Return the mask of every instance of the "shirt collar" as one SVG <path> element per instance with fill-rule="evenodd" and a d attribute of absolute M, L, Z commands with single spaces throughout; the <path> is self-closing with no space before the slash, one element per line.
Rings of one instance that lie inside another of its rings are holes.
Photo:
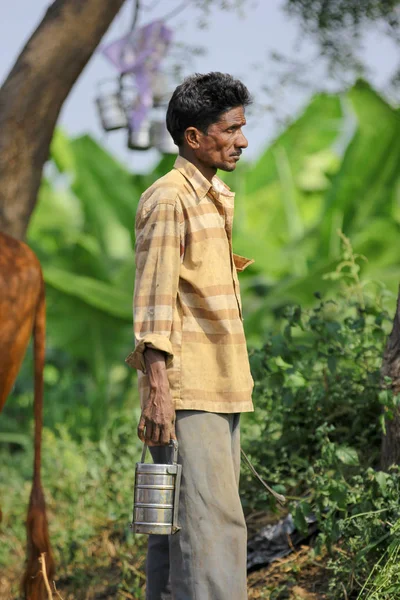
<path fill-rule="evenodd" d="M 183 157 L 178 155 L 173 168 L 177 169 L 190 182 L 199 199 L 205 197 L 208 192 L 212 191 L 214 196 L 218 199 L 220 195 L 226 196 L 234 199 L 234 195 L 230 190 L 230 189 L 220 178 L 215 175 L 211 182 L 200 172 L 195 165 Z"/>

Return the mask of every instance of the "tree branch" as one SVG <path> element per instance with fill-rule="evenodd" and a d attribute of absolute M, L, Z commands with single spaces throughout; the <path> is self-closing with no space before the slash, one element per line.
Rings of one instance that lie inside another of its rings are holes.
<path fill-rule="evenodd" d="M 0 91 L 0 229 L 18 238 L 24 237 L 39 188 L 43 166 L 48 157 L 50 143 L 60 110 L 71 89 L 125 0 L 56 0 L 49 8 L 42 21 L 22 51 Z"/>

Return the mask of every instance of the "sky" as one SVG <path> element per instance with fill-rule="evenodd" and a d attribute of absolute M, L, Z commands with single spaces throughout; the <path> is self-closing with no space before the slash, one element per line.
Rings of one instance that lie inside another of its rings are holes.
<path fill-rule="evenodd" d="M 314 42 L 301 32 L 298 22 L 282 11 L 283 0 L 246 0 L 243 13 L 221 11 L 214 1 L 208 28 L 202 29 L 198 27 L 201 12 L 188 2 L 188 7 L 168 22 L 174 31 L 174 43 L 200 46 L 206 50 L 205 54 L 189 58 L 185 53 L 182 63 L 184 73 L 216 71 L 228 72 L 241 78 L 253 94 L 259 108 L 249 116 L 245 132 L 250 144 L 245 153 L 250 160 L 256 158 L 279 131 L 277 115 L 261 108 L 270 101 L 278 102 L 281 116 L 289 115 L 294 118 L 303 108 L 313 92 L 312 86 L 301 90 L 289 88 L 284 95 L 268 99 L 268 94 L 259 92 L 263 84 L 273 83 L 277 67 L 270 59 L 270 52 L 277 52 L 310 61 L 310 77 L 315 86 L 327 89 L 335 89 L 339 85 L 328 78 L 322 65 L 316 65 L 311 59 L 315 52 Z M 102 131 L 94 102 L 101 81 L 107 79 L 112 82 L 117 73 L 100 52 L 96 52 L 84 70 L 66 101 L 60 114 L 59 123 L 70 136 L 88 133 L 101 142 L 129 168 L 137 172 L 149 170 L 159 157 L 157 151 L 133 152 L 126 147 L 126 133 L 121 131 L 106 134 Z M 15 0 L 9 3 L 0 23 L 0 81 L 4 80 L 23 46 L 42 18 L 49 4 L 49 0 Z M 369 32 L 364 39 L 362 55 L 370 70 L 369 79 L 378 90 L 384 87 L 395 67 L 398 55 L 392 43 L 375 32 Z M 132 0 L 127 1 L 102 40 L 102 44 L 112 41 L 126 33 L 130 25 L 133 8 Z M 141 12 L 139 26 L 164 15 L 182 4 L 177 0 L 142 0 L 146 6 L 152 5 L 154 9 Z"/>

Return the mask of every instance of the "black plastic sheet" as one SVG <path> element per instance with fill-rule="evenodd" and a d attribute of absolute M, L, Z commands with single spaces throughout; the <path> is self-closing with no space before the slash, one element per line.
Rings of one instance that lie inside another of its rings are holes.
<path fill-rule="evenodd" d="M 268 565 L 274 561 L 290 554 L 296 546 L 298 546 L 308 540 L 316 533 L 318 529 L 315 516 L 311 515 L 306 518 L 308 526 L 308 532 L 305 534 L 298 531 L 294 524 L 293 518 L 291 514 L 274 525 L 268 525 L 263 528 L 252 538 L 248 541 L 247 548 L 248 553 L 247 560 L 247 571 L 254 570 Z"/>

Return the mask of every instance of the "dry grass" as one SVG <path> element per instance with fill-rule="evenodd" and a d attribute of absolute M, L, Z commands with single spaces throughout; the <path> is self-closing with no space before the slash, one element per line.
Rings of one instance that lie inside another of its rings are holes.
<path fill-rule="evenodd" d="M 283 593 L 279 597 L 289 600 L 326 600 L 327 573 L 325 567 L 325 558 L 312 558 L 309 546 L 302 546 L 299 550 L 285 558 L 277 560 L 268 567 L 251 573 L 248 578 L 249 600 L 254 600 L 258 599 L 269 600 L 272 593 L 276 594 L 279 588 Z M 273 598 L 279 598 L 275 594 Z"/>
<path fill-rule="evenodd" d="M 300 550 L 283 559 L 278 560 L 268 567 L 251 573 L 248 578 L 249 600 L 269 600 L 274 592 L 274 598 L 284 598 L 288 600 L 326 600 L 327 573 L 324 564 L 324 558 L 313 559 L 310 554 L 310 548 L 304 545 Z M 114 544 L 112 539 L 105 537 L 94 550 L 93 558 L 99 560 L 103 565 L 102 569 L 96 568 L 94 564 L 84 567 L 90 572 L 93 568 L 93 584 L 79 589 L 75 580 L 70 577 L 65 573 L 59 573 L 55 583 L 50 586 L 49 600 L 55 600 L 59 598 L 63 600 L 141 600 L 144 596 L 144 576 L 142 559 L 136 564 L 127 565 L 143 582 L 139 594 L 133 595 L 128 589 L 118 589 L 118 585 L 122 578 L 122 571 L 128 567 L 118 558 L 118 544 Z M 10 569 L 2 574 L 0 578 L 0 600 L 18 600 L 16 592 L 23 567 L 19 569 Z M 104 565 L 101 548 L 106 548 L 109 559 Z M 275 596 L 279 588 L 281 595 Z"/>

